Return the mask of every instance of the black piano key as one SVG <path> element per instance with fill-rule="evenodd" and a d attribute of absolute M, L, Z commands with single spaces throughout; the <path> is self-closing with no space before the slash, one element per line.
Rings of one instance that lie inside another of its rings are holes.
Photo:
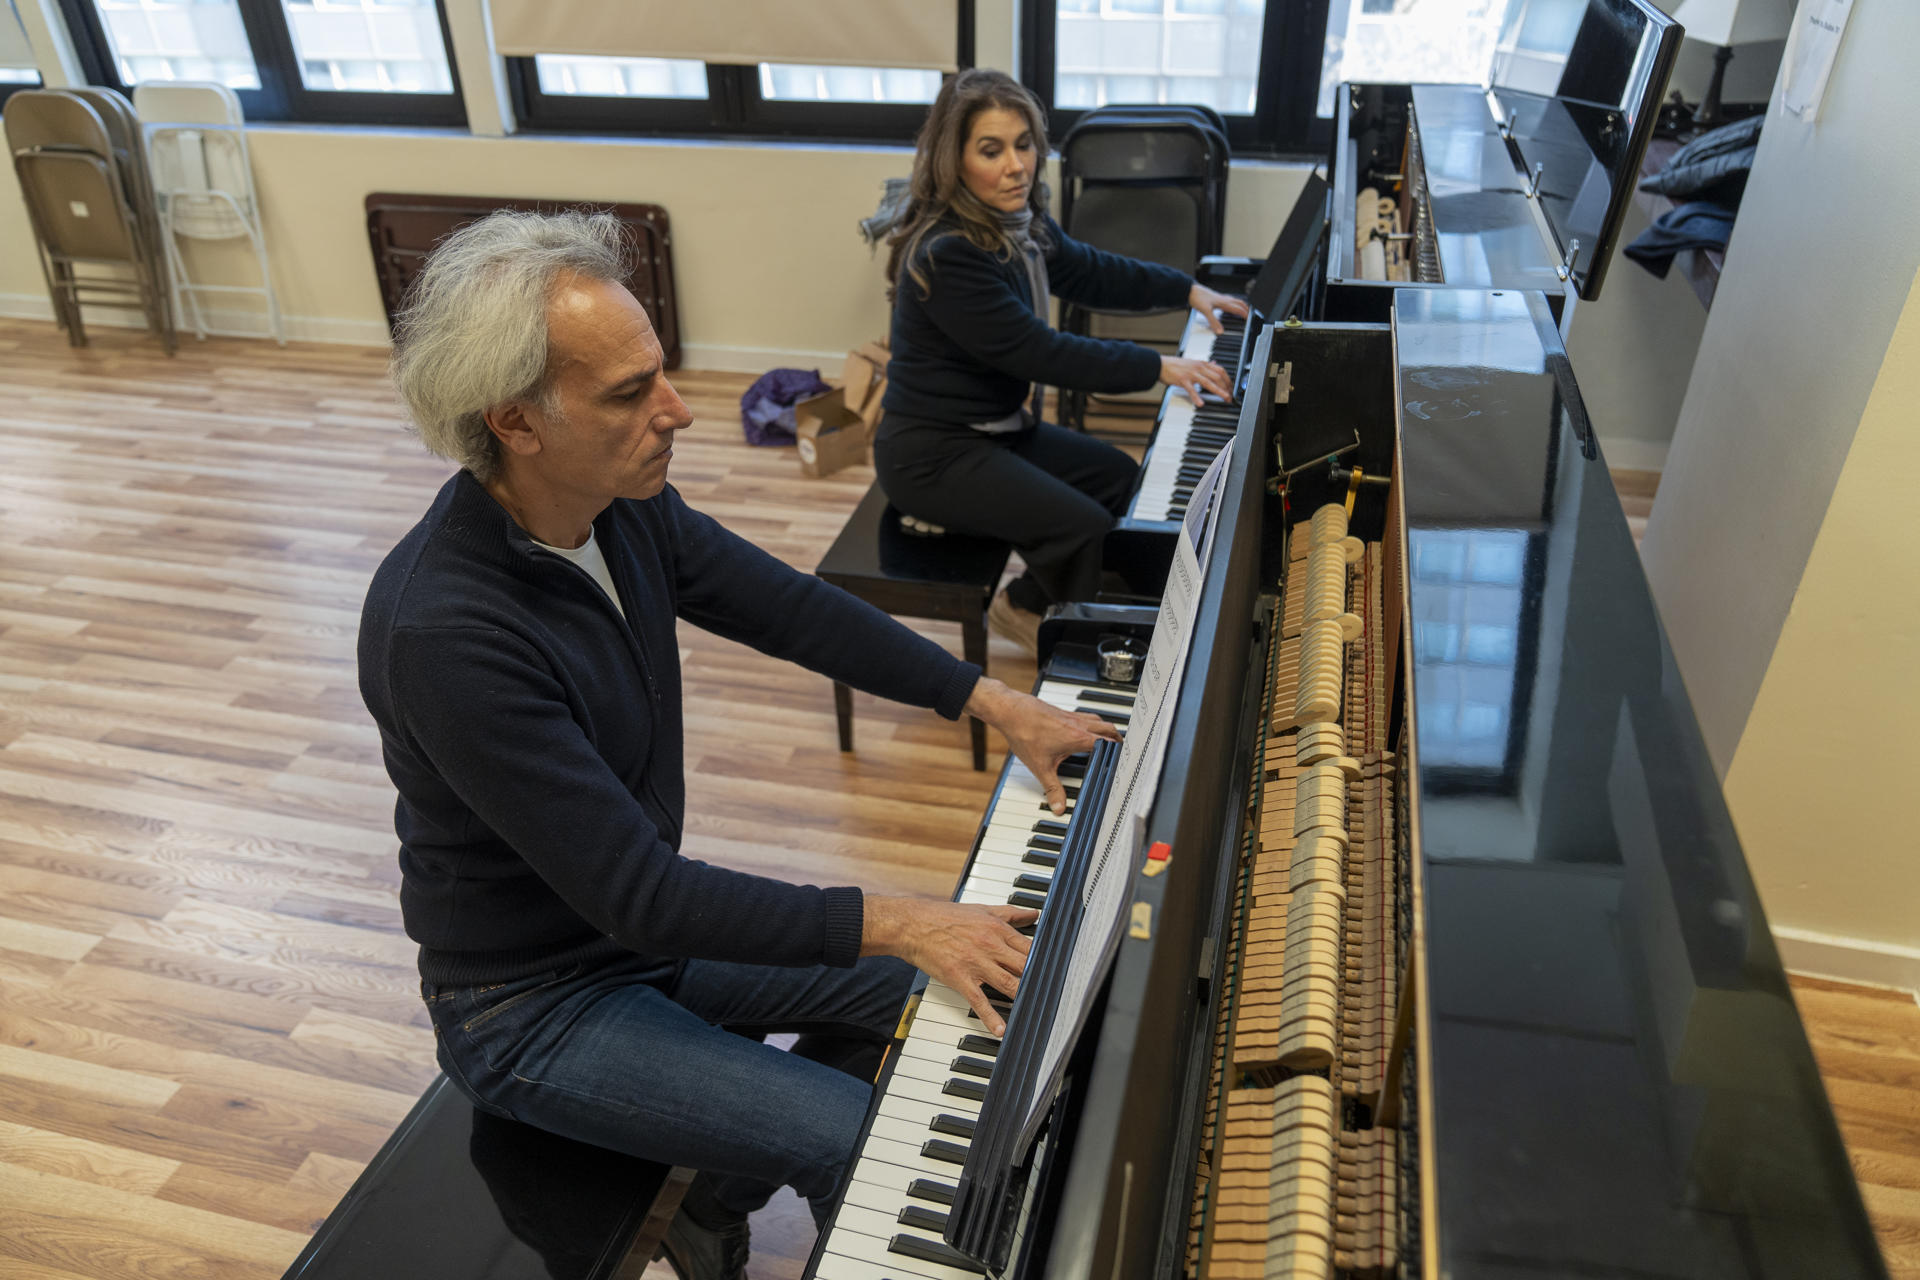
<path fill-rule="evenodd" d="M 1052 876 L 1031 872 L 1023 872 L 1016 877 L 1014 884 L 1015 889 L 1025 890 L 1043 894 L 1050 889 Z"/>
<path fill-rule="evenodd" d="M 955 1057 L 950 1064 L 950 1069 L 962 1074 L 983 1078 L 991 1077 L 993 1067 L 993 1061 L 962 1054 Z"/>
<path fill-rule="evenodd" d="M 970 1033 L 963 1036 L 957 1047 L 965 1052 L 982 1054 L 989 1057 L 996 1056 L 1001 1044 L 1001 1040 Z"/>
<path fill-rule="evenodd" d="M 1081 692 L 1078 696 L 1078 702 L 1095 702 L 1126 706 L 1131 706 L 1135 700 L 1134 696 L 1115 693 L 1109 691 L 1089 689 Z"/>
<path fill-rule="evenodd" d="M 1015 892 L 1008 897 L 1008 904 L 1037 910 L 1044 908 L 1045 903 L 1044 896 L 1028 892 Z"/>
<path fill-rule="evenodd" d="M 977 1274 L 985 1274 L 985 1268 L 980 1264 L 940 1242 L 932 1241 L 919 1237 L 901 1235 L 893 1237 L 888 1246 L 889 1252 Z"/>
<path fill-rule="evenodd" d="M 976 1122 L 970 1118 L 943 1113 L 935 1117 L 929 1126 L 931 1131 L 966 1140 L 970 1142 L 974 1137 Z"/>
<path fill-rule="evenodd" d="M 1129 722 L 1130 716 L 1121 713 L 1097 710 L 1088 712 L 1097 716 L 1110 723 L 1123 726 Z"/>
<path fill-rule="evenodd" d="M 927 1159 L 964 1166 L 969 1146 L 940 1139 L 930 1139 L 923 1143 L 920 1154 Z"/>
<path fill-rule="evenodd" d="M 899 1223 L 938 1235 L 944 1233 L 948 1214 L 917 1205 L 910 1205 L 901 1210 L 897 1220 Z"/>
<path fill-rule="evenodd" d="M 1028 841 L 1028 847 L 1032 849 L 1058 852 L 1063 849 L 1063 837 L 1039 835 L 1031 835 Z"/>
<path fill-rule="evenodd" d="M 1064 836 L 1068 832 L 1069 824 L 1064 820 L 1048 818 L 1038 820 L 1033 824 L 1032 829 L 1035 833 L 1050 835 Z"/>
<path fill-rule="evenodd" d="M 1052 868 L 1057 868 L 1060 854 L 1054 852 L 1036 849 L 1028 849 L 1021 859 L 1024 863 Z"/>
<path fill-rule="evenodd" d="M 950 1079 L 943 1087 L 944 1094 L 968 1099 L 972 1101 L 984 1101 L 986 1086 L 978 1081 L 956 1077 Z"/>
<path fill-rule="evenodd" d="M 1063 779 L 1070 778 L 1084 778 L 1088 762 L 1087 756 L 1083 753 L 1063 758 L 1056 767 L 1056 774 Z"/>
<path fill-rule="evenodd" d="M 910 1182 L 907 1188 L 907 1195 L 913 1198 L 941 1204 L 951 1205 L 957 1193 L 957 1186 L 925 1178 L 916 1178 Z"/>

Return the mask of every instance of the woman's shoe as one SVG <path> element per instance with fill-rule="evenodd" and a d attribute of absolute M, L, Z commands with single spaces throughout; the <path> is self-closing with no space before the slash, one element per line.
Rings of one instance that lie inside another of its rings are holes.
<path fill-rule="evenodd" d="M 1004 589 L 994 596 L 987 611 L 986 620 L 991 631 L 1012 641 L 1031 656 L 1038 657 L 1038 631 L 1042 616 L 1015 605 Z"/>

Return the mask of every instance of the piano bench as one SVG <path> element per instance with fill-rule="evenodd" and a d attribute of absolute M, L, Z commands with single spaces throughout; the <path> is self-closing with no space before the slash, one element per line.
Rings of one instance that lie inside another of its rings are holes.
<path fill-rule="evenodd" d="M 593 1280 L 639 1275 L 658 1248 L 692 1174 L 551 1134 L 479 1111 L 440 1074 L 284 1274 L 283 1280 L 538 1280 L 561 1275 Z"/>
<path fill-rule="evenodd" d="M 875 481 L 815 570 L 818 577 L 894 616 L 959 622 L 962 628 L 963 657 L 985 670 L 987 663 L 986 613 L 1012 550 L 1009 544 L 994 539 L 949 533 L 932 536 L 910 534 L 901 527 L 901 514 L 888 501 L 879 483 Z M 852 701 L 849 686 L 835 681 L 834 696 L 841 751 L 852 751 Z M 970 725 L 974 769 L 984 771 L 986 764 L 985 725 L 973 718 Z"/>

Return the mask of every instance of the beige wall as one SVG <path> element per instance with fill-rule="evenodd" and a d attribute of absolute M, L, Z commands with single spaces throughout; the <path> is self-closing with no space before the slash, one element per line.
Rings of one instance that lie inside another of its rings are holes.
<path fill-rule="evenodd" d="M 1726 775 L 1726 791 L 1749 860 L 1774 923 L 1810 934 L 1858 938 L 1920 958 L 1920 841 L 1914 831 L 1912 802 L 1920 708 L 1920 547 L 1912 522 L 1912 495 L 1920 490 L 1920 442 L 1913 406 L 1920 401 L 1920 284 L 1909 292 L 1744 730 Z"/>
<path fill-rule="evenodd" d="M 669 214 L 687 363 L 693 367 L 759 369 L 784 360 L 829 359 L 886 331 L 883 264 L 860 240 L 855 224 L 874 210 L 885 178 L 907 173 L 911 152 L 899 147 L 764 145 L 715 142 L 472 137 L 466 133 L 260 126 L 248 133 L 279 300 L 297 338 L 368 342 L 383 340 L 384 325 L 364 223 L 363 201 L 370 192 L 418 192 L 659 203 Z M 1239 165 L 1232 172 L 1228 252 L 1263 253 L 1305 177 L 1295 166 Z M 18 189 L 9 182 L 0 196 L 0 311 L 49 315 Z M 217 278 L 241 280 L 237 267 Z"/>

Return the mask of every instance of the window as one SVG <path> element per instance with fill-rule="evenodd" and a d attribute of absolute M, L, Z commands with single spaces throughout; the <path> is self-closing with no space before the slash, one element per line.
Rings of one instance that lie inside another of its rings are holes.
<path fill-rule="evenodd" d="M 1229 142 L 1237 154 L 1322 154 L 1329 143 L 1335 91 L 1341 82 L 1486 83 L 1497 55 L 1502 60 L 1503 80 L 1551 92 L 1587 0 L 1033 0 L 1025 5 L 1023 78 L 1050 108 L 1055 134 L 1063 134 L 1086 109 L 1116 103 L 1195 103 L 1212 107 L 1225 117 Z"/>
<path fill-rule="evenodd" d="M 540 55 L 508 60 L 519 120 L 530 128 L 613 132 L 710 133 L 734 136 L 799 136 L 908 141 L 913 138 L 942 82 L 939 72 L 897 68 L 825 66 L 769 63 L 743 66 L 672 59 L 616 58 Z"/>
<path fill-rule="evenodd" d="M 0 102 L 18 89 L 38 87 L 41 83 L 31 46 L 11 0 L 0 0 Z"/>
<path fill-rule="evenodd" d="M 88 79 L 128 92 L 143 80 L 216 80 L 236 90 L 249 119 L 358 123 L 465 124 L 465 116 L 450 60 L 444 14 L 435 0 L 61 0 Z"/>
<path fill-rule="evenodd" d="M 309 90 L 439 94 L 452 93 L 452 77 L 434 0 L 281 0 L 304 87 Z"/>
<path fill-rule="evenodd" d="M 1311 86 L 1317 84 L 1329 0 L 1036 0 L 1024 5 L 1022 78 L 1049 108 L 1052 132 L 1062 136 L 1087 109 L 1113 104 L 1197 104 L 1214 108 L 1224 119 L 1229 142 L 1236 153 L 1297 154 L 1324 149 L 1328 128 L 1314 118 Z"/>
<path fill-rule="evenodd" d="M 1422 0 L 1417 5 L 1383 0 L 1331 0 L 1317 111 L 1321 118 L 1331 118 L 1334 92 L 1340 82 L 1451 83 L 1482 84 L 1489 82 L 1496 56 L 1502 59 L 1501 82 L 1545 94 L 1556 92 L 1568 50 L 1586 12 L 1587 0 Z"/>
<path fill-rule="evenodd" d="M 547 95 L 625 98 L 707 99 L 710 90 L 705 63 L 692 60 L 551 55 L 537 55 L 534 60 L 539 90 Z"/>
<path fill-rule="evenodd" d="M 852 103 L 906 103 L 930 105 L 938 92 L 942 78 L 938 72 L 903 68 L 856 67 L 763 63 L 757 65 L 761 98 L 766 101 L 806 101 Z"/>

